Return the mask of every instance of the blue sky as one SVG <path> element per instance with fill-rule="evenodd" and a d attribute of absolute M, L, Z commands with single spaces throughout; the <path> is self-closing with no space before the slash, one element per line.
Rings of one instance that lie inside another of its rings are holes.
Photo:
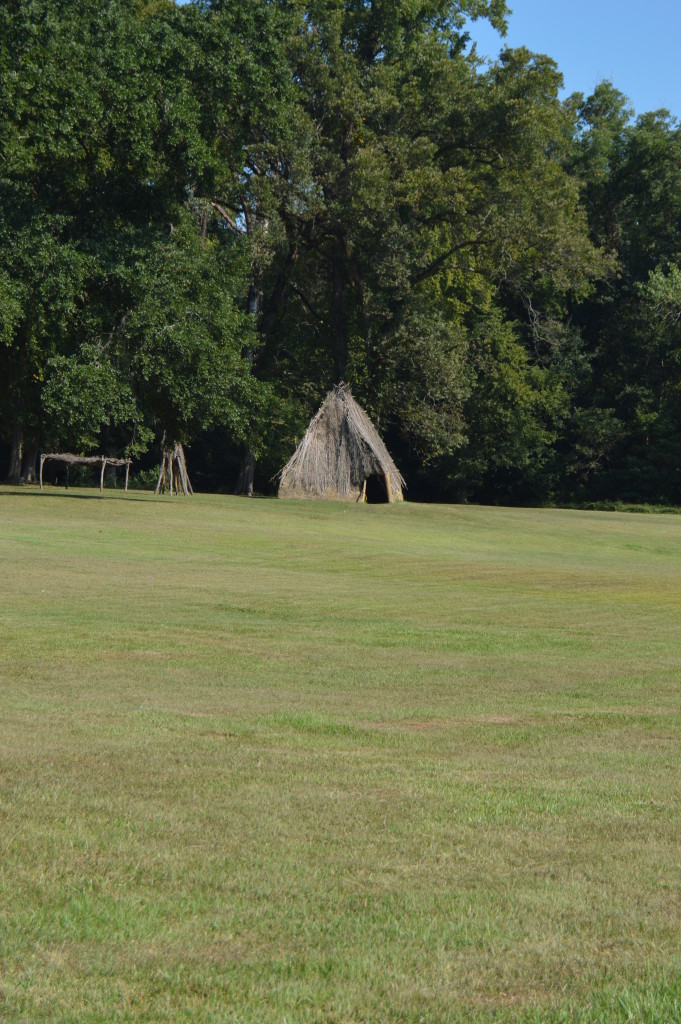
<path fill-rule="evenodd" d="M 676 117 L 681 117 L 681 0 L 521 0 L 508 0 L 513 12 L 509 19 L 509 31 L 504 41 L 486 22 L 471 23 L 469 29 L 481 55 L 496 57 L 503 45 L 524 46 L 533 51 L 547 54 L 555 60 L 566 81 L 564 95 L 577 91 L 589 94 L 600 80 L 608 79 L 630 99 L 637 114 L 665 107 Z"/>
<path fill-rule="evenodd" d="M 562 96 L 578 91 L 589 95 L 600 80 L 608 79 L 629 98 L 637 114 L 664 107 L 681 120 L 681 0 L 508 0 L 512 13 L 509 19 L 509 28 L 505 41 L 484 21 L 470 23 L 469 29 L 481 55 L 496 57 L 503 46 L 525 46 L 532 51 L 547 54 L 555 60 L 564 77 L 565 87 Z"/>

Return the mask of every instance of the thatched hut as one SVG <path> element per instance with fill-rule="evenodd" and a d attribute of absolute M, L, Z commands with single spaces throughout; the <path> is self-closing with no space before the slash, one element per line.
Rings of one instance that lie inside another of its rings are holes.
<path fill-rule="evenodd" d="M 389 502 L 402 500 L 404 481 L 370 419 L 352 396 L 348 385 L 338 385 L 328 394 L 319 410 L 311 421 L 303 439 L 292 457 L 280 473 L 279 498 L 307 498 L 354 501 Z"/>

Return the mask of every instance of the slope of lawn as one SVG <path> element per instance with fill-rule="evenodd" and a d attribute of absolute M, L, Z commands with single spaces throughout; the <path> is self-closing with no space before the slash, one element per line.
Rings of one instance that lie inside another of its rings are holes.
<path fill-rule="evenodd" d="M 681 1021 L 681 517 L 451 506 L 352 506 L 206 496 L 155 499 L 148 494 L 0 489 L 0 1017 L 3 1022 L 187 1022 L 360 1024 L 541 1021 Z"/>

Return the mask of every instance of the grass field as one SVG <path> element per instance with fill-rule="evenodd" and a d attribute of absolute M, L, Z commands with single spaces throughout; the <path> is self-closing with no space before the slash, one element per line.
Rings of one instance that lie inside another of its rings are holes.
<path fill-rule="evenodd" d="M 231 1024 L 451 1024 L 455 1022 L 681 1022 L 681 517 L 452 506 L 349 506 L 207 497 L 154 499 L 149 495 L 0 489 L 0 1018 L 3 1022 L 223 1022 Z"/>

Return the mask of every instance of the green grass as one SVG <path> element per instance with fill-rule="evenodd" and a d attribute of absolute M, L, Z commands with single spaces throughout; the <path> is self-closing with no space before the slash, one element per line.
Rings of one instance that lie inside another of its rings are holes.
<path fill-rule="evenodd" d="M 456 1022 L 681 1022 L 681 689 L 681 520 L 674 516 L 414 505 L 365 507 L 198 496 L 187 500 L 91 491 L 4 490 L 0 494 L 0 1018 L 3 1022 L 223 1022 L 231 1024 L 452 1024 Z"/>

